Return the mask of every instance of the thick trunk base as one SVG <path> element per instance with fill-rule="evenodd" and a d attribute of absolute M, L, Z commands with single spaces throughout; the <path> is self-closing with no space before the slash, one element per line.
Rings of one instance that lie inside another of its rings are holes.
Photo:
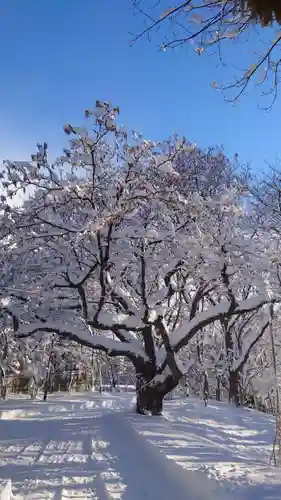
<path fill-rule="evenodd" d="M 154 416 L 162 415 L 163 407 L 163 401 L 164 395 L 160 394 L 155 388 L 145 388 L 137 392 L 136 412 L 143 415 L 149 413 Z"/>
<path fill-rule="evenodd" d="M 136 408 L 136 412 L 140 414 L 145 414 L 149 413 L 152 415 L 162 415 L 163 407 L 163 402 L 165 395 L 174 389 L 179 384 L 179 379 L 172 376 L 167 377 L 165 381 L 158 384 L 153 383 L 153 378 L 155 375 L 155 373 L 145 373 L 145 370 L 143 373 L 137 372 L 136 389 L 137 399 Z"/>

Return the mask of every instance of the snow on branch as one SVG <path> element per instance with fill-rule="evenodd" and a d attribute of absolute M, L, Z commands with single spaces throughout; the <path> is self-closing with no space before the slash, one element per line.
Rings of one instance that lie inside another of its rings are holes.
<path fill-rule="evenodd" d="M 227 317 L 229 315 L 238 315 L 256 310 L 260 308 L 271 301 L 267 295 L 263 294 L 264 295 L 255 296 L 245 300 L 238 302 L 234 309 L 231 300 L 225 300 L 214 306 L 198 314 L 191 320 L 187 323 L 185 323 L 179 328 L 172 332 L 170 342 L 175 351 L 178 351 L 188 343 L 199 330 L 205 327 L 223 317 Z"/>
<path fill-rule="evenodd" d="M 84 331 L 78 331 L 77 327 L 73 327 L 69 324 L 57 322 L 45 324 L 40 322 L 27 325 L 21 325 L 16 336 L 18 338 L 27 338 L 39 332 L 54 333 L 60 336 L 71 340 L 91 349 L 95 349 L 103 351 L 109 356 L 115 357 L 116 356 L 124 356 L 130 359 L 134 364 L 140 357 L 144 362 L 146 359 L 145 352 L 136 343 L 132 344 L 129 342 L 125 343 L 103 336 L 95 335 L 91 335 L 91 333 L 85 329 Z"/>
<path fill-rule="evenodd" d="M 251 353 L 254 347 L 259 341 L 262 338 L 270 323 L 268 319 L 262 327 L 261 327 L 259 332 L 255 338 L 250 342 L 245 351 L 234 363 L 232 368 L 238 372 L 240 372 L 248 360 Z"/>

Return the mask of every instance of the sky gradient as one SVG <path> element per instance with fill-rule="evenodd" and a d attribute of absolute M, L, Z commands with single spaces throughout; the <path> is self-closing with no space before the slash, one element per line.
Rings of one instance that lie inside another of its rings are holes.
<path fill-rule="evenodd" d="M 193 53 L 192 48 L 163 53 L 157 48 L 155 39 L 150 43 L 145 39 L 141 39 L 131 48 L 129 44 L 131 31 L 139 31 L 143 25 L 143 20 L 133 15 L 130 0 L 2 0 L 0 11 L 0 53 L 1 67 L 0 90 L 0 159 L 27 159 L 37 142 L 47 141 L 51 150 L 56 154 L 66 142 L 62 129 L 64 123 L 83 124 L 83 110 L 93 104 L 96 99 L 107 99 L 121 108 L 121 121 L 128 129 L 135 128 L 151 139 L 164 139 L 175 131 L 202 146 L 224 145 L 226 152 L 231 156 L 237 151 L 244 162 L 249 161 L 254 168 L 264 168 L 264 161 L 274 162 L 281 152 L 280 141 L 281 126 L 277 122 L 277 115 L 280 110 L 280 99 L 269 114 L 257 107 L 258 93 L 252 92 L 246 96 L 235 106 L 225 102 L 221 93 L 211 88 L 211 82 L 219 80 L 223 76 L 225 81 L 231 76 L 232 68 L 218 69 L 216 56 L 199 56 Z M 243 68 L 251 49 L 244 45 L 237 45 L 235 55 Z M 231 60 L 232 48 L 225 48 L 225 57 Z"/>

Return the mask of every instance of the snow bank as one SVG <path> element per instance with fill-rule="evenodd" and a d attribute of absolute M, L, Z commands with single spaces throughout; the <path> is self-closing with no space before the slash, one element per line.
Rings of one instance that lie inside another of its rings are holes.
<path fill-rule="evenodd" d="M 193 398 L 189 398 L 183 401 L 179 399 L 171 401 L 165 403 L 164 419 L 145 419 L 133 418 L 133 424 L 138 432 L 145 437 L 170 459 L 190 473 L 201 472 L 211 479 L 215 480 L 228 492 L 235 492 L 239 500 L 281 500 L 281 470 L 270 466 L 270 462 L 275 432 L 275 422 L 272 416 L 246 408 L 238 409 L 232 405 L 213 401 L 205 408 L 203 401 Z"/>
<path fill-rule="evenodd" d="M 1 479 L 0 481 L 0 500 L 11 500 L 14 498 L 12 494 L 12 485 L 11 480 L 6 481 L 1 483 Z"/>
<path fill-rule="evenodd" d="M 6 410 L 0 411 L 0 420 L 19 420 L 23 419 L 27 417 L 36 417 L 38 414 L 38 412 L 30 410 L 12 409 L 8 409 L 10 410 Z"/>

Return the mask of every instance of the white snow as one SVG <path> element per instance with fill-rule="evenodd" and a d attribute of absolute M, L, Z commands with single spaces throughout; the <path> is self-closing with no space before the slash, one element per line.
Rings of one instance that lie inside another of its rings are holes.
<path fill-rule="evenodd" d="M 170 342 L 173 347 L 177 347 L 180 343 L 184 341 L 199 324 L 202 323 L 202 325 L 210 323 L 214 321 L 219 315 L 226 314 L 231 306 L 231 302 L 228 300 L 223 300 L 219 303 L 197 314 L 194 318 L 187 322 L 182 325 L 173 332 L 172 331 Z M 268 296 L 264 294 L 265 295 L 259 295 L 240 301 L 235 309 L 237 313 L 251 311 L 258 308 L 263 305 L 269 302 Z"/>
<path fill-rule="evenodd" d="M 165 418 L 156 420 L 150 419 L 149 425 L 143 420 L 139 420 L 137 426 L 142 435 L 148 439 L 166 456 L 189 473 L 191 488 L 193 484 L 192 474 L 196 474 L 200 471 L 220 485 L 227 499 L 264 500 L 281 500 L 281 470 L 269 465 L 272 452 L 275 430 L 274 418 L 269 415 L 246 408 L 238 409 L 226 403 L 218 403 L 212 400 L 206 409 L 203 402 L 192 397 L 184 401 L 178 399 L 166 402 Z M 189 498 L 197 498 L 198 490 L 193 493 Z M 197 479 L 195 485 L 202 484 L 202 479 Z M 213 498 L 209 492 L 206 498 Z"/>
<path fill-rule="evenodd" d="M 108 352 L 112 352 L 116 351 L 120 353 L 125 352 L 123 353 L 129 352 L 137 356 L 140 356 L 146 359 L 146 355 L 140 344 L 135 339 L 131 342 L 124 343 L 104 336 L 96 335 L 91 335 L 82 322 L 80 322 L 80 331 L 77 327 L 77 325 L 73 326 L 64 322 L 56 321 L 58 322 L 48 322 L 47 327 L 43 322 L 38 322 L 21 326 L 18 333 L 22 338 L 30 336 L 33 333 L 37 331 L 52 331 L 66 337 L 77 341 L 77 338 L 83 344 L 87 343 L 90 346 L 98 348 L 100 347 Z"/>
<path fill-rule="evenodd" d="M 237 409 L 229 404 L 212 402 L 206 408 L 201 400 L 194 399 L 166 401 L 164 417 L 138 416 L 131 411 L 134 395 L 127 393 L 101 394 L 93 393 L 67 395 L 51 395 L 46 403 L 18 398 L 0 403 L 0 489 L 8 484 L 7 491 L 19 498 L 30 500 L 52 499 L 57 500 L 71 499 L 160 500 L 239 500 L 280 500 L 281 484 L 281 471 L 268 465 L 274 436 L 274 417 L 246 409 Z"/>
<path fill-rule="evenodd" d="M 7 480 L 9 481 L 1 482 L 0 483 L 0 500 L 10 500 L 12 495 L 12 489 L 11 480 Z"/>

